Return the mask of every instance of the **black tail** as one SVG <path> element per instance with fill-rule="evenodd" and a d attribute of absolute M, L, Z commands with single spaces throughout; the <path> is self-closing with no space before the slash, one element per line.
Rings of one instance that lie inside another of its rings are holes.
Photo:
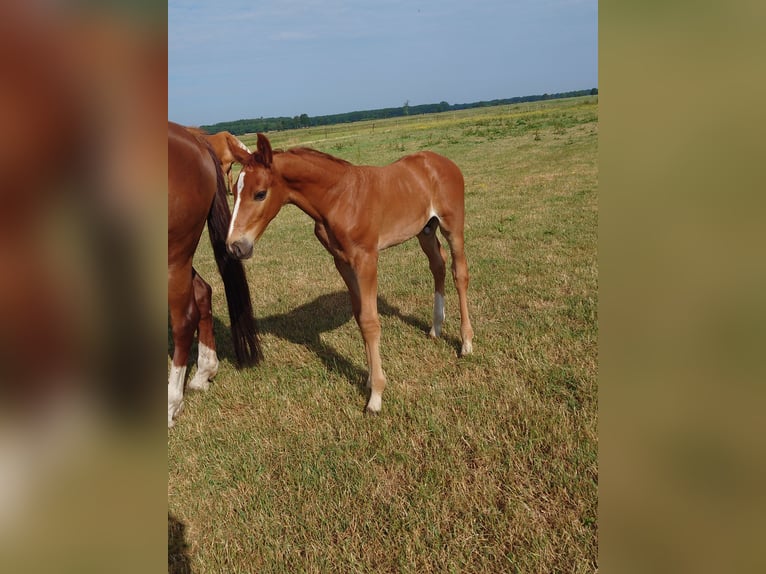
<path fill-rule="evenodd" d="M 208 150 L 215 164 L 217 177 L 217 191 L 207 219 L 209 235 L 218 268 L 224 284 L 231 325 L 231 332 L 237 360 L 240 366 L 250 366 L 259 363 L 263 358 L 256 321 L 254 317 L 247 278 L 241 261 L 230 256 L 226 249 L 226 239 L 231 218 L 224 178 L 220 163 L 209 145 Z"/>

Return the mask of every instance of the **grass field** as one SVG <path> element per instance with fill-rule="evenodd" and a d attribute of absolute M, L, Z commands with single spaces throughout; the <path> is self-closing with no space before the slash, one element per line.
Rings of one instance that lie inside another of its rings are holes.
<path fill-rule="evenodd" d="M 342 280 L 313 234 L 313 221 L 290 205 L 275 218 L 246 264 L 267 361 L 260 367 L 239 371 L 234 368 L 223 287 L 205 234 L 194 264 L 212 286 L 221 369 L 207 393 L 187 392 L 184 411 L 168 435 L 169 571 L 198 573 L 249 572 L 592 572 L 597 570 L 597 177 L 598 105 L 595 97 L 461 111 L 268 134 L 275 148 L 308 145 L 356 163 L 381 165 L 423 148 L 442 153 L 460 165 L 466 180 L 466 252 L 471 278 L 469 302 L 475 334 L 474 355 L 458 360 L 459 330 L 456 290 L 448 279 L 444 339 L 428 339 L 434 288 L 426 259 L 415 240 L 381 253 L 379 269 L 379 305 L 382 327 L 381 354 L 388 381 L 380 417 L 364 416 L 366 371 L 363 345 Z M 250 146 L 255 135 L 241 138 Z"/>

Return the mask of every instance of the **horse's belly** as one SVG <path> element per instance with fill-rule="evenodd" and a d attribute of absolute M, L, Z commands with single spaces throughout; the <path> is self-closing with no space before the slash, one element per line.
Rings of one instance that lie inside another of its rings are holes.
<path fill-rule="evenodd" d="M 428 222 L 431 217 L 419 218 L 404 222 L 398 225 L 391 226 L 387 229 L 381 232 L 378 242 L 378 250 L 382 250 L 397 245 L 414 237 L 420 233 Z"/>

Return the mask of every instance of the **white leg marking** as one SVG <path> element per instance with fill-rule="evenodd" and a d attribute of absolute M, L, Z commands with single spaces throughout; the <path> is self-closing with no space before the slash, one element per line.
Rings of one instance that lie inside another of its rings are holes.
<path fill-rule="evenodd" d="M 240 204 L 242 193 L 244 186 L 244 170 L 239 173 L 237 184 L 237 190 L 235 203 L 230 224 L 228 231 L 228 235 L 227 240 L 231 236 L 233 229 L 237 216 L 238 211 Z"/>
<path fill-rule="evenodd" d="M 367 410 L 373 413 L 378 413 L 381 411 L 382 401 L 382 394 L 372 391 L 370 398 L 366 407 Z"/>
<path fill-rule="evenodd" d="M 433 325 L 430 334 L 431 337 L 438 338 L 441 334 L 442 326 L 445 319 L 445 310 L 444 295 L 438 292 L 435 292 L 434 297 L 433 320 Z"/>
<path fill-rule="evenodd" d="M 461 353 L 462 356 L 470 354 L 473 352 L 472 345 L 472 341 L 468 340 L 468 341 L 463 342 Z"/>
<path fill-rule="evenodd" d="M 171 364 L 171 366 L 168 383 L 168 428 L 172 427 L 174 423 L 174 417 L 181 413 L 183 406 L 183 388 L 185 376 L 187 368 L 186 366 L 179 367 Z"/>
<path fill-rule="evenodd" d="M 199 343 L 199 350 L 197 366 L 197 371 L 194 377 L 190 382 L 188 386 L 190 389 L 206 391 L 209 387 L 209 381 L 217 374 L 219 363 L 217 356 L 216 351 L 208 347 L 202 343 Z"/>

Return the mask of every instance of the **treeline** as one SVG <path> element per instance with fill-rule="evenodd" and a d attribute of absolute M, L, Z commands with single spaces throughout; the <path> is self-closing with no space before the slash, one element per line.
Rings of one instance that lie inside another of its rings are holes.
<path fill-rule="evenodd" d="M 462 104 L 450 104 L 445 101 L 435 104 L 427 104 L 411 106 L 407 102 L 401 107 L 349 112 L 338 114 L 310 117 L 306 114 L 292 117 L 277 117 L 250 119 L 244 119 L 207 125 L 199 127 L 211 133 L 222 131 L 228 131 L 236 135 L 258 132 L 265 132 L 317 126 L 329 125 L 359 121 L 392 118 L 410 115 L 426 114 L 474 108 L 530 102 L 545 100 L 575 97 L 598 94 L 598 89 L 594 88 L 590 90 L 582 90 L 550 94 L 534 95 L 484 101 Z"/>

